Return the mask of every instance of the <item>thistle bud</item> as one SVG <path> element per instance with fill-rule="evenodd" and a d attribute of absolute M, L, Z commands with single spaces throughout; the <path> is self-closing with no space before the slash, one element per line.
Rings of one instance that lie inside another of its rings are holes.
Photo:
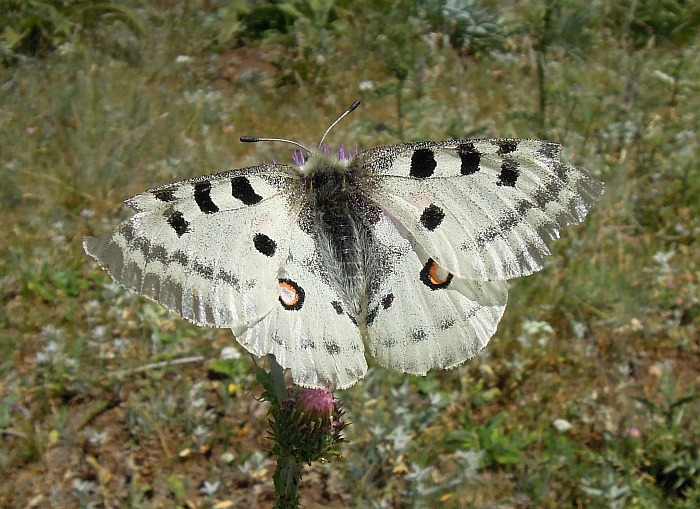
<path fill-rule="evenodd" d="M 329 389 L 310 389 L 293 387 L 288 390 L 288 396 L 271 416 L 271 427 L 274 444 L 273 452 L 279 456 L 285 456 L 292 457 L 301 462 L 308 463 L 318 460 L 328 460 L 330 455 L 337 455 L 337 445 L 343 440 L 342 431 L 348 424 L 341 420 L 344 413 L 339 400 L 335 399 Z"/>

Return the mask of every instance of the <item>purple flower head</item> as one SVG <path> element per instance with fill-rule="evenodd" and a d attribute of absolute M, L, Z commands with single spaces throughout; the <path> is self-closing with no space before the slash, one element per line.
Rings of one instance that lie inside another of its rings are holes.
<path fill-rule="evenodd" d="M 295 164 L 295 165 L 300 166 L 304 165 L 306 161 L 303 151 L 299 150 L 300 149 L 295 149 L 293 155 L 293 160 Z"/>
<path fill-rule="evenodd" d="M 346 151 L 345 147 L 341 145 L 338 149 L 338 160 L 348 160 L 352 158 L 359 153 L 359 149 L 356 144 L 354 151 Z M 307 162 L 307 158 L 302 150 L 295 149 L 293 155 L 293 160 L 296 166 L 301 166 Z M 330 155 L 332 150 L 325 144 L 321 147 L 321 152 L 325 154 Z"/>
<path fill-rule="evenodd" d="M 336 449 L 339 443 L 344 440 L 341 432 L 349 424 L 342 420 L 344 413 L 339 400 L 335 399 L 330 390 L 326 389 L 312 389 L 296 387 L 291 387 L 288 396 L 272 415 L 272 437 L 275 443 L 273 450 L 279 455 L 294 457 L 303 462 L 309 463 L 319 459 L 327 459 L 332 455 L 337 454 Z"/>

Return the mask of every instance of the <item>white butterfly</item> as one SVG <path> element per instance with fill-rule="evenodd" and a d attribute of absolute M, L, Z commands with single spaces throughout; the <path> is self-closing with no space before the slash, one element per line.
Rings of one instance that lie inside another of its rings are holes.
<path fill-rule="evenodd" d="M 84 247 L 122 286 L 154 300 L 196 324 L 231 328 L 239 342 L 254 355 L 274 354 L 280 365 L 291 370 L 294 381 L 302 386 L 347 388 L 367 372 L 364 344 L 381 365 L 416 375 L 434 368 L 452 368 L 477 354 L 489 342 L 505 309 L 507 295 L 506 280 L 541 270 L 548 242 L 558 237 L 560 228 L 583 221 L 590 205 L 603 193 L 603 186 L 583 171 L 559 162 L 560 145 L 546 141 L 518 139 L 486 139 L 408 143 L 365 150 L 348 159 L 334 157 L 318 149 L 299 165 L 267 164 L 189 179 L 151 189 L 125 201 L 136 213 L 109 235 L 84 239 Z M 358 100 L 338 120 L 360 105 Z M 244 137 L 241 141 L 263 141 Z"/>

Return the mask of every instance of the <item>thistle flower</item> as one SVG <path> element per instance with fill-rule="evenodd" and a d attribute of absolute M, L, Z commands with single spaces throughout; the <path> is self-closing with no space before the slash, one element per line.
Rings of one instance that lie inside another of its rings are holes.
<path fill-rule="evenodd" d="M 328 461 L 329 456 L 338 454 L 337 445 L 344 440 L 342 431 L 348 424 L 341 419 L 344 414 L 340 403 L 328 389 L 308 389 L 294 386 L 288 390 L 288 396 L 278 408 L 271 408 L 270 427 L 274 444 L 273 451 L 276 455 L 291 457 L 303 463 L 310 463 L 317 460 Z"/>

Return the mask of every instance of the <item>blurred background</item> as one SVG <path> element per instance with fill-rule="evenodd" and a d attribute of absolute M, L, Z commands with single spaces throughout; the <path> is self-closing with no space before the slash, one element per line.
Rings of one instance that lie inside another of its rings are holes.
<path fill-rule="evenodd" d="M 284 145 L 238 143 L 239 135 L 288 137 L 313 147 L 329 123 L 358 97 L 364 104 L 330 133 L 329 145 L 365 148 L 414 140 L 502 136 L 546 138 L 564 144 L 563 159 L 606 181 L 606 194 L 583 225 L 565 230 L 543 272 L 511 282 L 510 302 L 495 338 L 480 356 L 454 370 L 413 377 L 372 366 L 365 381 L 339 393 L 350 421 L 343 457 L 307 468 L 301 486 L 303 507 L 423 508 L 700 507 L 700 361 L 699 244 L 700 234 L 700 4 L 675 0 L 561 0 L 287 1 L 4 0 L 0 5 L 0 472 L 0 507 L 181 507 L 194 508 L 271 507 L 273 462 L 265 434 L 267 422 L 251 359 L 236 343 L 230 331 L 196 328 L 152 303 L 122 290 L 82 252 L 81 237 L 107 233 L 129 214 L 121 202 L 135 193 L 171 181 L 272 160 L 291 162 L 291 151 Z M 152 363 L 175 360 L 180 363 L 157 369 Z"/>

